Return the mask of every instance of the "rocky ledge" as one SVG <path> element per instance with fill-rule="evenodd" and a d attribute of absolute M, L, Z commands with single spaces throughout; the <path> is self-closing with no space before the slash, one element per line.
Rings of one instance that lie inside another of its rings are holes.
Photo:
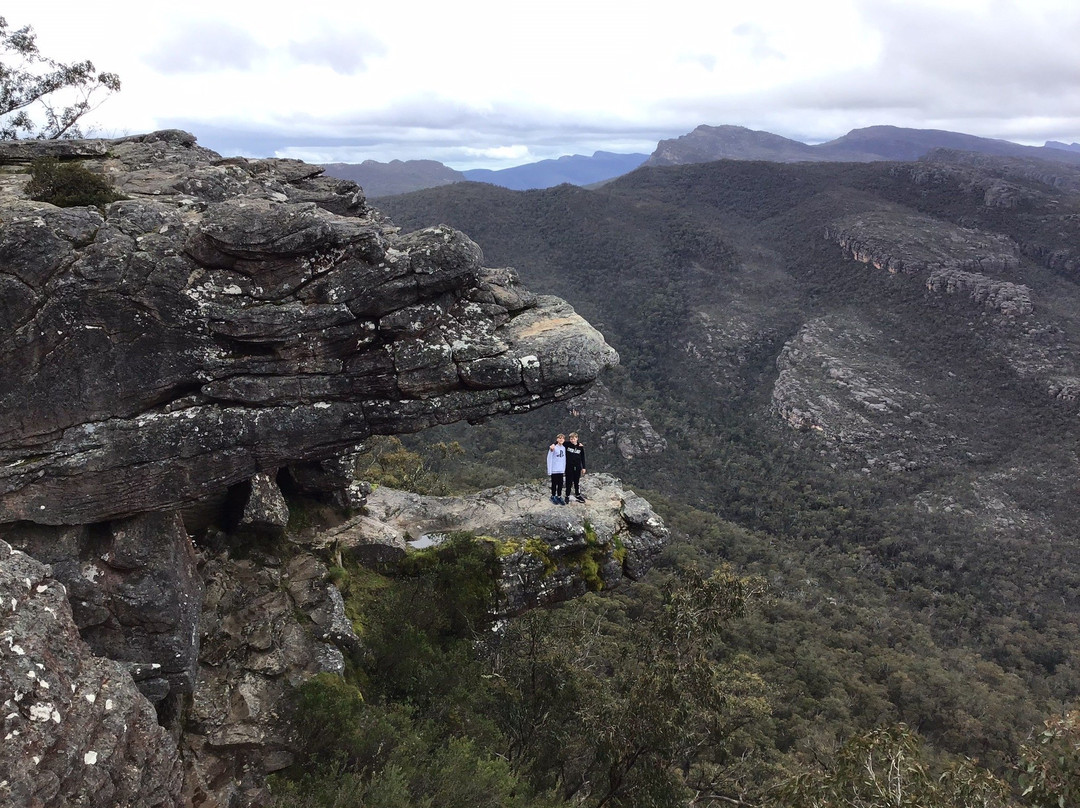
<path fill-rule="evenodd" d="M 461 233 L 442 226 L 404 235 L 368 206 L 356 184 L 322 177 L 320 168 L 296 161 L 223 159 L 180 131 L 46 147 L 106 175 L 127 198 L 104 207 L 60 208 L 22 198 L 28 162 L 36 156 L 35 143 L 0 144 L 0 297 L 0 361 L 5 384 L 0 392 L 0 523 L 25 520 L 48 524 L 79 524 L 172 508 L 291 462 L 327 459 L 371 435 L 415 431 L 432 425 L 527 410 L 579 394 L 618 356 L 566 302 L 526 291 L 512 269 L 485 269 L 480 248 Z"/>
<path fill-rule="evenodd" d="M 308 543 L 314 549 L 350 555 L 365 564 L 401 558 L 406 552 L 439 544 L 451 533 L 466 532 L 488 542 L 501 561 L 499 616 L 512 615 L 538 605 L 548 605 L 582 595 L 590 589 L 615 588 L 626 578 L 635 579 L 648 570 L 668 539 L 668 530 L 646 500 L 622 487 L 618 480 L 606 474 L 585 475 L 580 486 L 586 503 L 551 504 L 546 482 L 490 489 L 462 497 L 422 496 L 385 487 L 376 488 L 368 497 L 366 513 L 311 539 Z"/>

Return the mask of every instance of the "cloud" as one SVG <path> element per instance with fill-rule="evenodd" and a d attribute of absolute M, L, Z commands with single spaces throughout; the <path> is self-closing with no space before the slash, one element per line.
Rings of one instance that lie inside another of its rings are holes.
<path fill-rule="evenodd" d="M 162 41 L 157 50 L 143 58 L 148 65 L 165 74 L 211 73 L 221 70 L 246 70 L 251 68 L 255 62 L 268 53 L 268 49 L 259 43 L 245 30 L 228 24 L 204 22 L 186 24 Z"/>
<path fill-rule="evenodd" d="M 365 32 L 349 32 L 326 29 L 316 36 L 302 41 L 290 41 L 288 48 L 290 56 L 301 64 L 324 66 L 328 67 L 340 75 L 354 75 L 366 70 L 369 58 L 386 56 L 387 48 L 380 39 Z"/>
<path fill-rule="evenodd" d="M 742 23 L 733 28 L 732 33 L 744 42 L 753 61 L 762 61 L 770 59 L 786 60 L 784 53 L 772 45 L 769 35 L 760 27 L 751 23 Z"/>

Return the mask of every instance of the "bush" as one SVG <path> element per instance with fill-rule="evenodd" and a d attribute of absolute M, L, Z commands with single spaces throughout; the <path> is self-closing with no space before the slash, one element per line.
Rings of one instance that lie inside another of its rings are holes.
<path fill-rule="evenodd" d="M 61 162 L 54 158 L 47 157 L 34 160 L 30 170 L 31 178 L 24 189 L 31 199 L 50 203 L 59 207 L 92 206 L 100 207 L 123 198 L 107 179 L 90 171 L 80 163 Z"/>

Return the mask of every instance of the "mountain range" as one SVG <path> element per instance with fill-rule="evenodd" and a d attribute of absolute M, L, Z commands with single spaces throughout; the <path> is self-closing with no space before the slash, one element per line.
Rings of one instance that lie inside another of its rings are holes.
<path fill-rule="evenodd" d="M 700 126 L 684 136 L 660 141 L 651 155 L 595 152 L 591 156 L 573 155 L 498 170 L 480 169 L 457 171 L 433 160 L 392 161 L 385 163 L 369 160 L 359 164 L 336 163 L 324 165 L 327 175 L 357 182 L 372 199 L 464 181 L 484 182 L 516 190 L 542 189 L 562 184 L 588 186 L 626 174 L 643 164 L 653 166 L 682 165 L 726 159 L 783 162 L 862 162 L 919 159 L 935 149 L 950 149 L 1002 156 L 1027 157 L 1080 164 L 1080 145 L 1050 141 L 1040 148 L 1006 141 L 941 130 L 878 126 L 856 129 L 830 142 L 812 145 L 771 133 L 738 126 Z"/>

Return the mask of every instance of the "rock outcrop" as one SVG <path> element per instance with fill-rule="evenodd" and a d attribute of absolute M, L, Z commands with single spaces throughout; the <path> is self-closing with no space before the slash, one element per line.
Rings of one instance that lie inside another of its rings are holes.
<path fill-rule="evenodd" d="M 343 512 L 362 507 L 369 488 L 355 477 L 348 453 L 364 438 L 528 410 L 580 394 L 619 357 L 567 303 L 524 290 L 512 268 L 486 268 L 478 245 L 444 225 L 404 235 L 367 203 L 360 188 L 298 161 L 223 159 L 184 132 L 166 131 L 127 139 L 0 143 L 0 463 L 0 539 L 0 564 L 0 652 L 0 697 L 6 700 L 0 767 L 0 802 L 22 805 L 143 806 L 264 804 L 265 775 L 290 764 L 295 751 L 281 715 L 288 691 L 316 672 L 341 672 L 357 641 L 322 561 L 294 547 L 280 558 L 270 549 L 288 533 L 290 510 L 282 489 Z M 59 208 L 25 198 L 28 165 L 41 155 L 76 162 L 110 179 L 125 198 L 102 207 Z M 608 574 L 612 582 L 651 559 L 648 537 L 659 532 L 645 503 L 626 503 L 637 555 Z"/>
<path fill-rule="evenodd" d="M 463 531 L 494 540 L 502 569 L 500 615 L 512 615 L 531 607 L 559 602 L 584 594 L 588 589 L 617 587 L 625 578 L 634 579 L 645 573 L 668 540 L 668 530 L 646 500 L 622 487 L 618 480 L 606 474 L 587 474 L 580 485 L 587 502 L 563 506 L 551 504 L 546 483 L 494 488 L 463 497 L 429 497 L 380 486 L 368 497 L 367 513 L 313 538 L 312 547 L 354 556 L 367 564 L 400 557 L 411 547 L 424 547 L 441 542 L 450 533 Z"/>
<path fill-rule="evenodd" d="M 195 635 L 203 600 L 203 584 L 197 569 L 196 553 L 178 513 L 162 511 L 94 525 L 66 526 L 37 525 L 27 522 L 2 527 L 0 535 L 18 549 L 51 566 L 51 575 L 66 587 L 76 626 L 95 654 L 124 663 L 142 692 L 156 704 L 171 693 L 191 693 L 194 684 L 199 646 Z"/>
<path fill-rule="evenodd" d="M 0 541 L 0 699 L 4 700 L 0 747 L 0 804 L 12 806 L 83 806 L 87 808 L 111 808 L 118 805 L 163 808 L 179 805 L 183 774 L 174 739 L 158 722 L 154 709 L 138 690 L 122 663 L 92 655 L 78 632 L 63 584 L 51 576 L 49 567 Z"/>
<path fill-rule="evenodd" d="M 432 425 L 526 410 L 581 393 L 616 356 L 600 335 L 560 300 L 522 290 L 512 269 L 485 270 L 479 247 L 459 232 L 441 226 L 404 235 L 367 206 L 357 185 L 320 176 L 321 169 L 292 160 L 223 160 L 184 133 L 167 132 L 106 142 L 106 154 L 89 160 L 129 198 L 105 207 L 58 208 L 18 197 L 25 174 L 8 173 L 0 190 L 0 351 L 6 383 L 0 393 L 0 523 L 24 519 L 46 524 L 82 524 L 174 507 L 293 461 L 317 461 L 340 453 L 369 435 L 415 431 Z M 32 153 L 30 145 L 0 146 L 0 163 L 18 169 Z M 68 147 L 75 155 L 96 150 L 76 142 Z"/>
<path fill-rule="evenodd" d="M 327 567 L 310 554 L 300 553 L 287 560 L 263 553 L 239 559 L 224 551 L 208 556 L 202 571 L 206 581 L 206 594 L 200 626 L 201 649 L 196 687 L 181 740 L 185 763 L 185 797 L 190 805 L 260 805 L 266 803 L 265 776 L 292 764 L 296 750 L 285 720 L 291 690 L 315 673 L 342 673 L 346 663 L 341 649 L 354 650 L 358 641 L 345 615 L 341 594 L 327 579 Z"/>
<path fill-rule="evenodd" d="M 566 406 L 570 415 L 581 420 L 600 445 L 614 447 L 625 460 L 629 459 L 662 453 L 667 447 L 667 442 L 658 432 L 640 409 L 622 404 L 602 383 L 598 383 L 584 395 L 568 402 Z"/>
<path fill-rule="evenodd" d="M 883 210 L 871 211 L 835 222 L 826 228 L 825 237 L 839 245 L 846 257 L 894 273 L 927 273 L 926 288 L 933 294 L 964 294 L 978 304 L 1008 316 L 1029 315 L 1033 310 L 1031 290 L 1025 285 L 989 276 L 1015 270 L 1019 268 L 1020 247 L 1005 236 L 956 227 L 935 219 L 914 214 Z"/>
<path fill-rule="evenodd" d="M 890 355 L 890 344 L 878 328 L 858 320 L 819 318 L 806 323 L 794 337 L 786 343 L 776 359 L 777 375 L 772 392 L 772 410 L 791 428 L 808 432 L 834 451 L 850 455 L 866 469 L 883 467 L 895 472 L 920 467 L 930 462 L 945 463 L 950 452 L 963 452 L 965 442 L 941 423 L 941 408 L 922 380 L 900 367 Z"/>

